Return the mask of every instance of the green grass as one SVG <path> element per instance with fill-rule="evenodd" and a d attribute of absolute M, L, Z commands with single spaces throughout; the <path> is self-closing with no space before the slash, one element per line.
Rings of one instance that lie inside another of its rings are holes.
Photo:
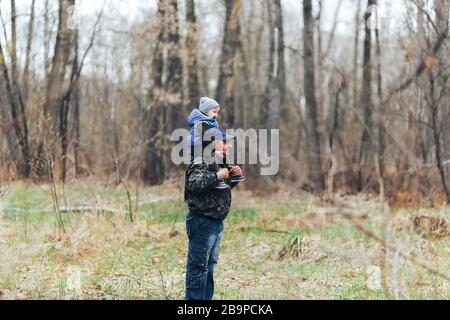
<path fill-rule="evenodd" d="M 139 208 L 140 212 L 140 216 L 145 218 L 151 223 L 174 223 L 184 221 L 186 213 L 186 208 L 183 202 L 175 200 L 169 201 L 163 201 L 156 203 L 152 203 L 144 205 Z"/>
<path fill-rule="evenodd" d="M 57 226 L 55 213 L 40 211 L 51 207 L 50 187 L 18 183 L 13 185 L 3 199 L 4 208 L 21 208 L 26 210 L 18 214 L 6 213 L 0 217 L 0 299 L 182 299 L 184 294 L 184 274 L 187 251 L 187 239 L 184 227 L 184 221 L 187 210 L 182 200 L 175 198 L 140 204 L 134 225 L 128 220 L 125 191 L 119 187 L 104 187 L 86 183 L 71 183 L 65 187 L 65 196 L 69 204 L 91 203 L 93 198 L 122 210 L 122 214 L 99 214 L 95 212 L 62 214 L 67 233 L 62 235 Z M 387 298 L 442 299 L 450 297 L 450 284 L 403 259 L 397 259 L 394 252 L 387 252 L 387 294 L 382 288 L 372 289 L 368 286 L 366 268 L 380 265 L 382 245 L 363 234 L 346 220 L 338 217 L 324 221 L 311 221 L 303 226 L 291 222 L 306 216 L 308 204 L 296 199 L 287 204 L 277 200 L 276 195 L 270 198 L 253 198 L 236 190 L 231 211 L 226 219 L 219 260 L 216 270 L 216 299 L 383 299 Z M 391 228 L 393 245 L 402 245 L 407 252 L 444 273 L 450 274 L 450 253 L 448 249 L 448 238 L 428 239 L 408 231 Z M 140 190 L 142 198 L 149 199 L 170 196 L 181 193 L 162 188 Z M 81 273 L 81 288 L 71 289 L 68 271 L 77 267 Z M 362 222 L 364 227 L 379 235 L 384 231 L 376 218 L 368 218 Z M 296 247 L 283 260 L 278 257 L 283 248 L 295 243 L 295 239 L 300 239 L 301 247 Z M 392 218 L 410 216 L 419 210 L 399 210 Z M 443 213 L 449 215 L 448 207 Z M 60 188 L 58 196 L 63 197 Z M 382 214 L 375 212 L 371 216 Z"/>

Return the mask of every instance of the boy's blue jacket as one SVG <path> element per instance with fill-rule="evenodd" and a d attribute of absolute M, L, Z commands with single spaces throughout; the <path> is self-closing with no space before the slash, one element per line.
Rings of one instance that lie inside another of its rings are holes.
<path fill-rule="evenodd" d="M 219 129 L 218 123 L 215 118 L 209 117 L 201 112 L 200 110 L 196 108 L 192 111 L 188 117 L 188 123 L 190 130 L 188 140 L 188 144 L 192 146 L 197 145 L 202 145 L 202 138 L 200 135 L 200 129 L 198 124 L 203 124 L 202 129 L 204 134 L 208 129 L 216 128 L 214 129 Z"/>

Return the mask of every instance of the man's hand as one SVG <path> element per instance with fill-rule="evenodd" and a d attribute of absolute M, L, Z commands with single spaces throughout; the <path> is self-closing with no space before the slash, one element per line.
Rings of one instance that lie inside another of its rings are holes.
<path fill-rule="evenodd" d="M 229 173 L 228 169 L 223 168 L 221 169 L 217 172 L 217 177 L 221 180 L 227 179 L 229 177 Z"/>
<path fill-rule="evenodd" d="M 232 166 L 229 171 L 229 173 L 233 176 L 242 176 L 242 169 L 238 166 Z"/>

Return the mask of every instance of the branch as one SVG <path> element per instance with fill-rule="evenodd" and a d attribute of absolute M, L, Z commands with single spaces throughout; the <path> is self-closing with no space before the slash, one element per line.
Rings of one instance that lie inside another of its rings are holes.
<path fill-rule="evenodd" d="M 414 0 L 408 0 L 411 2 L 417 7 L 419 11 L 420 11 L 426 16 L 428 20 L 431 24 L 433 28 L 437 35 L 439 35 L 440 34 L 438 29 L 428 12 L 420 5 Z"/>
<path fill-rule="evenodd" d="M 74 74 L 72 74 L 70 83 L 69 87 L 66 92 L 63 99 L 67 99 L 71 94 L 80 77 L 87 55 L 93 46 L 96 34 L 97 34 L 98 30 L 97 28 L 100 22 L 104 10 L 105 2 L 103 2 L 103 5 L 100 12 L 97 17 L 97 19 L 94 25 L 94 29 L 91 36 L 89 44 L 82 57 L 79 68 L 78 69 Z"/>
<path fill-rule="evenodd" d="M 412 256 L 408 254 L 398 250 L 395 246 L 390 245 L 380 237 L 371 231 L 366 229 L 361 223 L 354 221 L 353 215 L 346 213 L 342 213 L 342 216 L 352 223 L 357 229 L 369 237 L 372 238 L 383 245 L 384 247 L 388 248 L 393 251 L 398 251 L 401 256 L 407 259 L 431 273 L 431 274 L 439 276 L 450 282 L 450 276 L 449 276 L 430 266 L 424 263 Z"/>
<path fill-rule="evenodd" d="M 422 58 L 420 63 L 416 69 L 416 70 L 413 76 L 412 76 L 401 84 L 397 89 L 395 89 L 393 93 L 397 94 L 405 90 L 406 89 L 425 71 L 426 67 L 426 63 L 424 59 Z M 445 41 L 449 33 L 449 27 L 447 26 L 443 32 L 439 34 L 439 36 L 437 41 L 433 47 L 432 51 L 434 55 L 438 53 Z M 388 97 L 388 101 L 389 99 L 391 97 Z"/>

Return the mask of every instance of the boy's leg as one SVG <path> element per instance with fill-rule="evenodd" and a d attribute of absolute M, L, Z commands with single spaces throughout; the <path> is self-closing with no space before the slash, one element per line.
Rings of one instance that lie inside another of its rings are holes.
<path fill-rule="evenodd" d="M 186 226 L 189 239 L 189 245 L 186 272 L 186 291 L 185 300 L 204 300 L 206 297 L 206 291 L 208 272 L 208 261 L 216 239 L 215 224 L 211 219 L 197 215 L 190 215 L 187 217 Z"/>
<path fill-rule="evenodd" d="M 218 262 L 220 246 L 221 237 L 223 229 L 223 221 L 217 221 L 217 236 L 209 258 L 208 265 L 208 273 L 206 287 L 206 291 L 205 300 L 212 300 L 214 293 L 214 270 L 217 263 Z"/>

